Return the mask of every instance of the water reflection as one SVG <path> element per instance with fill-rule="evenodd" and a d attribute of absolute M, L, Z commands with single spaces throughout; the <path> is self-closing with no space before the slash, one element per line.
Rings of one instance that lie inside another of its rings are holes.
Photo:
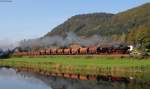
<path fill-rule="evenodd" d="M 16 74 L 15 70 L 11 69 L 7 69 L 3 68 L 4 69 L 0 69 L 0 87 L 3 89 L 36 89 L 149 89 L 150 85 L 150 81 L 148 80 L 131 80 L 128 82 L 116 82 L 100 80 L 98 81 L 86 80 L 86 81 L 74 79 L 70 79 L 59 77 L 50 77 L 42 76 L 35 74 L 33 74 L 25 72 L 17 72 Z M 17 88 L 12 88 L 12 86 L 17 86 Z M 14 82 L 9 82 L 12 81 Z M 7 86 L 8 85 L 10 86 Z"/>
<path fill-rule="evenodd" d="M 16 71 L 12 69 L 1 68 L 0 71 L 0 89 L 51 89 L 51 88 L 47 86 L 44 82 L 34 77 L 24 77 L 18 73 L 16 73 Z"/>
<path fill-rule="evenodd" d="M 114 82 L 101 80 L 99 81 L 93 81 L 89 80 L 91 81 L 87 80 L 89 81 L 84 81 L 73 79 L 69 79 L 58 77 L 47 77 L 49 78 L 41 77 L 37 77 L 39 78 L 43 81 L 48 85 L 49 85 L 54 89 L 149 89 L 150 87 L 150 81 L 134 80 L 129 81 L 131 82 Z"/>

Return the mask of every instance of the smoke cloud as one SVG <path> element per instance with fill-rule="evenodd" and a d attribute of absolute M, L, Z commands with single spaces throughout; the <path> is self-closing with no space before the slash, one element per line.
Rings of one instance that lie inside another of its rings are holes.
<path fill-rule="evenodd" d="M 0 49 L 5 50 L 11 49 L 9 50 L 13 49 L 18 46 L 17 42 L 13 42 L 8 39 L 2 39 L 4 40 L 0 40 Z"/>
<path fill-rule="evenodd" d="M 110 41 L 110 38 L 103 37 L 96 35 L 93 36 L 88 38 L 82 38 L 78 36 L 72 32 L 68 32 L 67 34 L 66 32 L 66 37 L 64 38 L 60 36 L 42 37 L 44 38 L 34 39 L 24 40 L 20 42 L 20 47 L 26 48 L 27 47 L 33 48 L 37 47 L 41 48 L 54 47 L 54 46 L 57 47 L 67 47 L 71 44 L 80 44 L 82 46 L 86 46 L 97 45 L 99 43 L 106 42 Z"/>

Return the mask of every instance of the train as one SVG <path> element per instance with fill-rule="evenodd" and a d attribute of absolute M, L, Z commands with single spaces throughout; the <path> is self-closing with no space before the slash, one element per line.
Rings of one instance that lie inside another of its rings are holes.
<path fill-rule="evenodd" d="M 13 54 L 16 56 L 33 56 L 48 55 L 106 55 L 121 54 L 129 54 L 132 49 L 132 46 L 127 46 L 121 45 L 117 47 L 113 46 L 98 46 L 86 47 L 70 48 L 71 47 L 65 48 L 47 48 L 41 49 L 34 51 L 36 50 L 26 51 L 18 51 Z"/>

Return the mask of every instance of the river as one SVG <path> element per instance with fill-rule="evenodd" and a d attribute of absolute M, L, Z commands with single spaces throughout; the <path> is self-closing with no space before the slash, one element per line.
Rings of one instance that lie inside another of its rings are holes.
<path fill-rule="evenodd" d="M 129 82 L 119 81 L 109 81 L 101 80 L 97 81 L 91 80 L 87 80 L 69 79 L 61 77 L 48 77 L 35 74 L 24 72 L 16 72 L 14 69 L 10 68 L 9 69 L 5 68 L 1 68 L 0 71 L 0 89 L 150 89 L 150 82 L 149 80 L 145 80 L 147 81 L 141 79 L 139 80 L 130 80 Z"/>

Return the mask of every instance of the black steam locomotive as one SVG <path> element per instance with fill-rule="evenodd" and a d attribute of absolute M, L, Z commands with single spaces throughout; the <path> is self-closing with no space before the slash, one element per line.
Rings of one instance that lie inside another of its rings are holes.
<path fill-rule="evenodd" d="M 0 49 L 0 59 L 5 59 L 10 57 L 10 55 L 14 53 L 15 49 L 11 50 L 10 49 L 6 50 L 4 50 Z"/>

